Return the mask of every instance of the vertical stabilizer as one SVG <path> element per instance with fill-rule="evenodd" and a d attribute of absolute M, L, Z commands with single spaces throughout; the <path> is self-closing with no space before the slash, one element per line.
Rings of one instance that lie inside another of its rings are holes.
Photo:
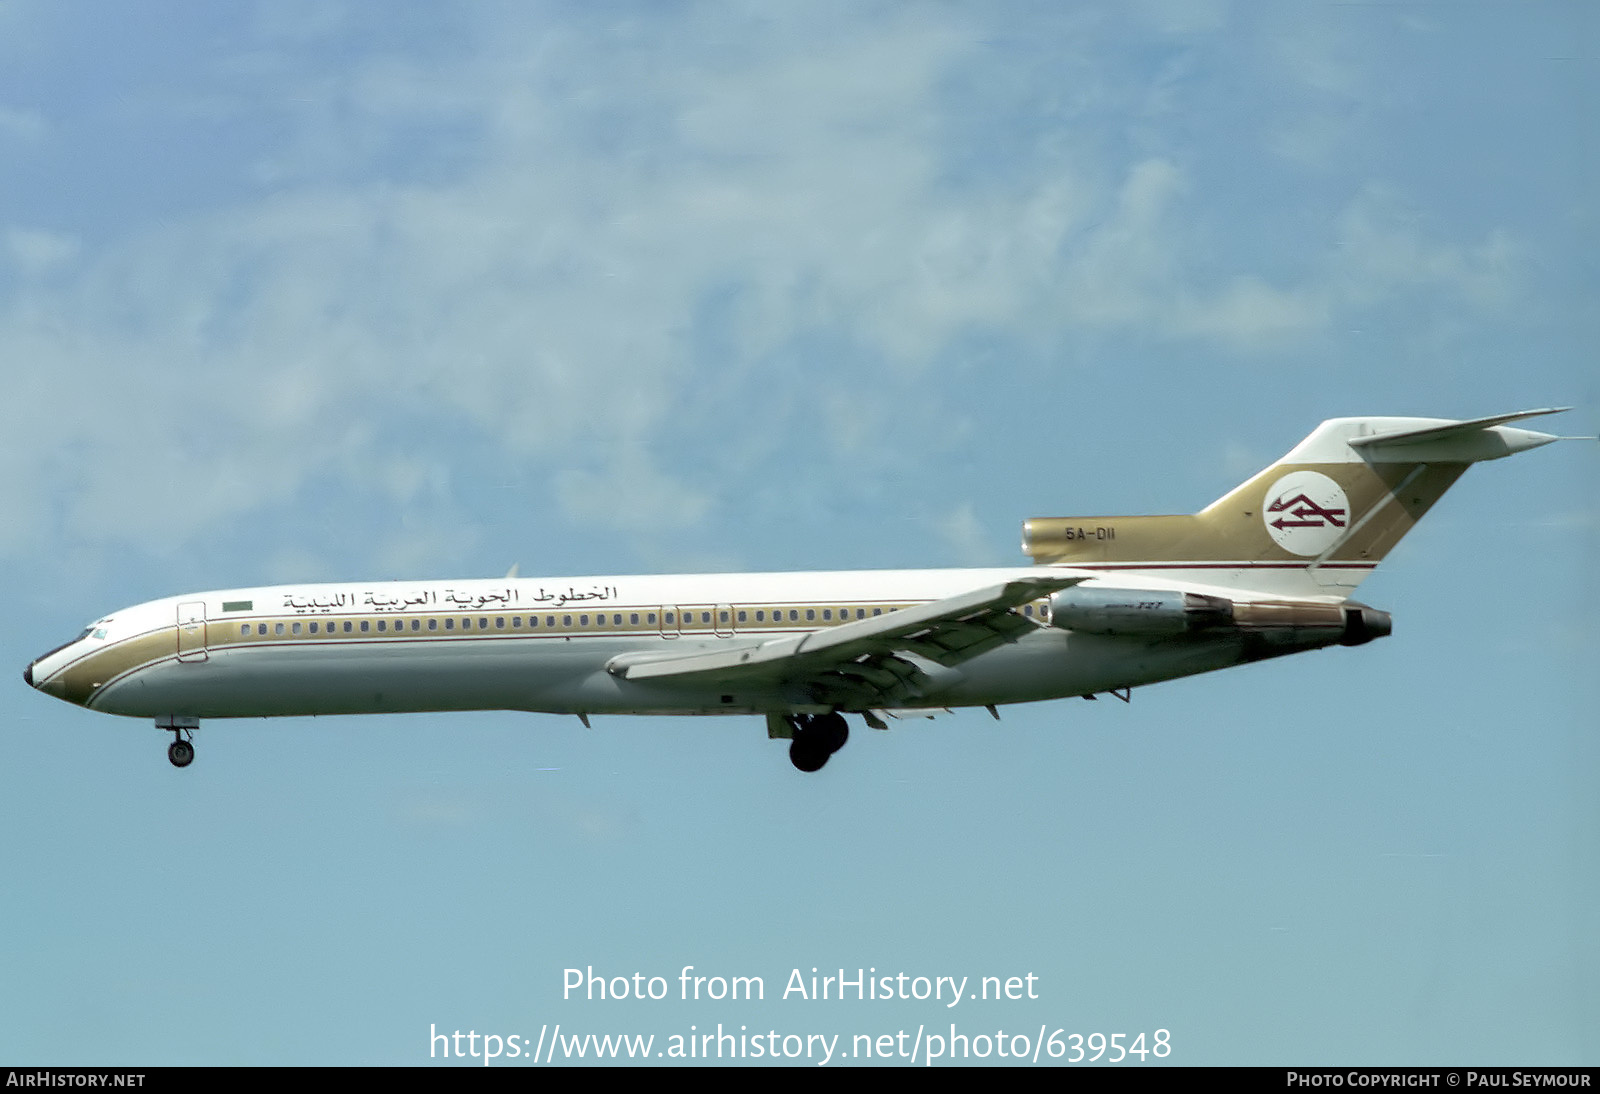
<path fill-rule="evenodd" d="M 1271 596 L 1345 598 L 1473 462 L 1500 458 L 1549 443 L 1557 436 L 1511 427 L 1505 423 L 1560 411 L 1559 407 L 1464 421 L 1397 417 L 1338 418 L 1325 421 L 1280 460 L 1193 515 L 1033 519 L 1024 523 L 1023 548 L 1036 562 L 1159 576 L 1255 590 Z"/>

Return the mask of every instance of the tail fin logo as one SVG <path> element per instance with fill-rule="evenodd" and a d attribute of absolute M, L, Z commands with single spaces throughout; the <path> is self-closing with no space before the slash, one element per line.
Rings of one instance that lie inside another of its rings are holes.
<path fill-rule="evenodd" d="M 1286 516 L 1272 522 L 1273 526 L 1280 528 L 1303 527 L 1323 527 L 1328 524 L 1343 528 L 1346 522 L 1342 519 L 1345 509 L 1325 509 L 1318 505 L 1303 492 L 1290 499 L 1275 501 L 1269 508 L 1269 513 L 1276 513 L 1298 506 L 1292 510 L 1292 516 L 1298 518 L 1314 518 L 1291 520 Z"/>
<path fill-rule="evenodd" d="M 1335 544 L 1344 534 L 1348 526 L 1349 504 L 1344 490 L 1332 479 L 1315 471 L 1297 471 L 1284 476 L 1268 489 L 1262 508 L 1262 516 L 1267 531 L 1278 545 L 1291 553 L 1305 557 L 1319 555 Z"/>

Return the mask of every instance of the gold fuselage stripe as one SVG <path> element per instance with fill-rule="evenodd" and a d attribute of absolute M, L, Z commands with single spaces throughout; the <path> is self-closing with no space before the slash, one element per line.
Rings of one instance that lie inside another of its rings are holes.
<path fill-rule="evenodd" d="M 237 614 L 204 620 L 205 643 L 189 653 L 290 645 L 310 646 L 498 638 L 532 639 L 613 636 L 643 638 L 685 635 L 771 634 L 810 631 L 898 611 L 927 601 L 865 602 L 834 600 L 823 602 L 784 602 L 775 604 L 665 605 L 615 607 L 600 611 L 435 613 L 305 614 L 242 617 Z M 77 705 L 91 706 L 98 691 L 142 669 L 178 658 L 178 625 L 174 625 L 112 641 L 84 655 L 39 684 L 40 689 Z M 1047 620 L 1047 600 L 1041 598 L 1018 609 L 1043 623 Z"/>
<path fill-rule="evenodd" d="M 864 602 L 833 601 L 821 602 L 787 602 L 772 604 L 618 606 L 604 610 L 471 613 L 295 614 L 207 620 L 209 649 L 287 641 L 430 639 L 494 636 L 607 635 L 647 637 L 683 633 L 765 633 L 815 630 L 879 616 L 926 601 Z M 1025 606 L 1028 614 L 1044 619 L 1047 601 L 1041 599 Z"/>

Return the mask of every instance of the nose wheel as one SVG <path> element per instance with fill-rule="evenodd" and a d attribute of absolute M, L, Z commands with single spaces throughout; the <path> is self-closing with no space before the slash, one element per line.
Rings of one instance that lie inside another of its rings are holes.
<path fill-rule="evenodd" d="M 191 740 L 192 732 L 198 728 L 198 718 L 183 716 L 168 716 L 156 719 L 156 727 L 161 730 L 174 733 L 174 739 L 167 749 L 168 760 L 174 767 L 185 768 L 194 761 L 195 750 Z"/>
<path fill-rule="evenodd" d="M 836 712 L 817 716 L 796 716 L 791 719 L 793 730 L 789 752 L 791 763 L 800 771 L 810 773 L 821 769 L 830 757 L 847 743 L 849 735 L 848 725 L 843 715 Z"/>

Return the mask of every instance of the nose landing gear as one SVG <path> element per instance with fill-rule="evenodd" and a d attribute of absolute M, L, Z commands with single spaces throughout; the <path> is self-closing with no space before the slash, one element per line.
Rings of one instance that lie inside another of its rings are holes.
<path fill-rule="evenodd" d="M 198 718 L 183 716 L 168 716 L 156 719 L 156 728 L 174 733 L 174 739 L 167 751 L 169 761 L 174 767 L 185 768 L 194 761 L 195 750 L 191 740 L 192 732 L 198 728 Z"/>

